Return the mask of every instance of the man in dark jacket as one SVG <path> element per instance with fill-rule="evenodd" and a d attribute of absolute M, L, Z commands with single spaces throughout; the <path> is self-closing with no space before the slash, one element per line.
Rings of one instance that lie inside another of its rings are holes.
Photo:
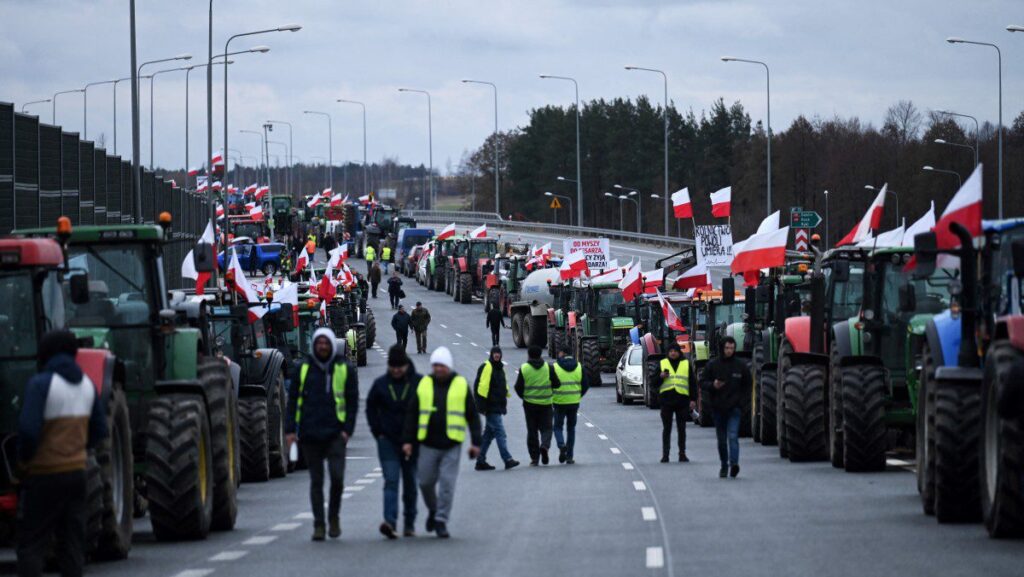
<path fill-rule="evenodd" d="M 378 452 L 384 479 L 384 521 L 380 527 L 381 533 L 390 539 L 395 539 L 399 506 L 399 485 L 401 481 L 402 498 L 404 517 L 404 537 L 415 537 L 414 523 L 416 516 L 417 491 L 416 480 L 416 457 L 405 459 L 401 450 L 403 429 L 410 401 L 414 395 L 420 377 L 403 349 L 396 345 L 389 350 L 386 373 L 375 380 L 366 400 L 366 409 L 368 424 L 377 443 Z"/>
<path fill-rule="evenodd" d="M 500 343 L 500 330 L 506 327 L 504 320 L 504 316 L 498 306 L 492 306 L 486 315 L 486 327 L 490 328 L 492 339 L 492 345 L 497 347 Z"/>
<path fill-rule="evenodd" d="M 353 433 L 358 411 L 359 398 L 357 370 L 344 358 L 339 356 L 335 335 L 331 329 L 322 326 L 313 333 L 311 360 L 300 364 L 297 375 L 292 377 L 288 400 L 286 429 L 288 445 L 298 440 L 310 472 L 310 496 L 314 519 L 313 541 L 323 541 L 325 534 L 323 485 L 325 461 L 330 475 L 329 508 L 330 538 L 337 538 L 341 535 L 340 520 L 340 509 L 343 486 L 347 442 Z"/>
<path fill-rule="evenodd" d="M 531 466 L 537 466 L 539 461 L 546 465 L 550 462 L 548 452 L 552 435 L 553 415 L 552 405 L 553 389 L 558 387 L 558 378 L 553 367 L 545 363 L 541 357 L 542 349 L 536 345 L 528 347 L 528 361 L 521 366 L 514 388 L 518 396 L 522 398 L 527 428 L 527 443 Z"/>
<path fill-rule="evenodd" d="M 559 463 L 574 464 L 575 431 L 580 403 L 582 398 L 589 389 L 589 384 L 586 379 L 581 366 L 566 347 L 558 351 L 558 361 L 552 367 L 557 378 L 558 386 L 553 392 L 552 400 L 553 404 L 553 426 L 555 439 L 559 450 Z M 563 439 L 563 425 L 565 429 L 565 435 Z"/>
<path fill-rule="evenodd" d="M 427 331 L 431 318 L 429 311 L 423 306 L 421 302 L 417 302 L 410 316 L 410 324 L 416 336 L 417 353 L 421 354 L 427 352 Z"/>
<path fill-rule="evenodd" d="M 41 577 L 53 534 L 58 536 L 55 558 L 63 577 L 81 576 L 85 555 L 87 507 L 86 471 L 87 451 L 107 436 L 105 403 L 98 397 L 95 386 L 76 363 L 77 339 L 68 330 L 46 332 L 40 341 L 37 356 L 42 370 L 28 382 L 18 423 L 18 458 L 25 472 L 22 478 L 18 516 L 17 571 L 19 576 Z"/>
<path fill-rule="evenodd" d="M 399 305 L 398 310 L 392 318 L 391 325 L 395 331 L 396 337 L 396 346 L 401 347 L 403 353 L 406 349 L 407 343 L 409 326 L 411 321 L 410 315 L 404 309 L 404 305 Z"/>
<path fill-rule="evenodd" d="M 679 462 L 689 462 L 686 452 L 686 423 L 690 412 L 697 405 L 690 400 L 690 362 L 683 358 L 679 345 L 674 342 L 669 345 L 667 357 L 661 360 L 660 369 L 654 376 L 652 386 L 659 391 L 659 401 L 662 424 L 662 463 L 669 463 L 673 418 L 675 418 L 678 431 Z"/>
<path fill-rule="evenodd" d="M 493 470 L 496 468 L 486 462 L 486 455 L 492 441 L 496 443 L 506 470 L 519 466 L 519 462 L 513 459 L 508 449 L 506 433 L 503 423 L 503 417 L 507 411 L 507 399 L 509 394 L 501 349 L 496 346 L 491 349 L 489 358 L 478 369 L 474 386 L 476 401 L 479 412 L 485 416 L 485 426 L 480 454 L 477 459 L 475 469 L 479 471 Z"/>
<path fill-rule="evenodd" d="M 727 336 L 722 339 L 720 355 L 705 366 L 701 380 L 702 393 L 709 396 L 713 419 L 716 429 L 718 448 L 721 464 L 720 477 L 725 478 L 728 474 L 735 478 L 739 472 L 739 444 L 738 440 L 743 394 L 750 394 L 751 386 L 751 377 L 748 365 L 742 360 L 735 357 L 736 343 L 732 337 Z"/>
<path fill-rule="evenodd" d="M 426 527 L 427 532 L 435 532 L 439 538 L 449 538 L 447 524 L 450 518 L 459 466 L 460 450 L 468 431 L 471 445 L 468 452 L 470 459 L 478 457 L 481 438 L 479 418 L 469 385 L 465 378 L 454 371 L 454 362 L 450 351 L 442 346 L 434 351 L 430 359 L 432 374 L 421 378 L 407 412 L 403 436 L 403 453 L 410 459 L 418 445 L 417 474 L 423 498 L 429 512 Z"/>
<path fill-rule="evenodd" d="M 392 309 L 398 309 L 403 291 L 402 288 L 403 281 L 399 276 L 397 269 L 388 280 L 388 292 Z"/>
<path fill-rule="evenodd" d="M 378 263 L 374 262 L 369 271 L 368 278 L 372 293 L 372 296 L 375 300 L 377 297 L 378 287 L 381 281 L 381 270 Z"/>

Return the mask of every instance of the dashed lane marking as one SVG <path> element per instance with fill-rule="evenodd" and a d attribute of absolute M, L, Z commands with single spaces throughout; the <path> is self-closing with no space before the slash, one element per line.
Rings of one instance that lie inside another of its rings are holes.
<path fill-rule="evenodd" d="M 635 490 L 638 491 L 646 491 L 647 489 L 646 484 L 642 481 L 633 481 L 633 485 Z"/>
<path fill-rule="evenodd" d="M 598 434 L 598 438 L 601 440 L 608 440 L 608 439 L 607 435 L 602 434 Z"/>
<path fill-rule="evenodd" d="M 445 329 L 449 328 L 446 326 L 448 325 L 443 324 L 440 324 L 441 327 Z"/>
<path fill-rule="evenodd" d="M 190 569 L 179 572 L 172 577 L 204 577 L 214 572 L 214 569 Z"/>
<path fill-rule="evenodd" d="M 293 519 L 300 520 L 310 520 L 314 519 L 313 513 L 309 512 L 302 512 L 304 513 L 299 513 L 293 516 Z"/>
<path fill-rule="evenodd" d="M 462 343 L 456 342 L 452 342 L 453 347 L 454 346 L 457 346 L 461 344 Z"/>
<path fill-rule="evenodd" d="M 470 342 L 470 345 L 474 347 L 478 347 L 478 345 L 476 343 L 472 342 Z"/>
<path fill-rule="evenodd" d="M 630 470 L 634 470 L 635 468 L 632 463 L 626 462 L 621 463 L 621 464 L 624 469 L 625 470 L 629 471 Z"/>
<path fill-rule="evenodd" d="M 303 523 L 281 523 L 274 526 L 269 530 L 274 531 L 289 531 L 294 530 L 300 527 Z"/>
<path fill-rule="evenodd" d="M 662 547 L 648 547 L 646 550 L 646 564 L 647 568 L 660 568 L 664 567 L 664 553 Z"/>
<path fill-rule="evenodd" d="M 224 562 L 235 561 L 243 557 L 249 553 L 245 550 L 237 550 L 235 551 L 224 551 L 210 558 L 209 560 L 215 562 Z"/>
<path fill-rule="evenodd" d="M 382 472 L 382 468 L 381 467 L 377 467 L 372 470 L 377 473 Z"/>
<path fill-rule="evenodd" d="M 593 428 L 594 427 L 593 423 L 589 422 L 585 422 L 585 426 L 589 428 Z"/>
<path fill-rule="evenodd" d="M 619 448 L 615 447 L 610 447 L 610 451 L 612 454 L 616 454 L 616 455 L 621 453 L 621 451 Z"/>
<path fill-rule="evenodd" d="M 346 499 L 350 498 L 355 494 L 353 493 L 343 493 L 342 498 L 342 499 Z"/>
<path fill-rule="evenodd" d="M 346 456 L 346 460 L 366 460 L 370 458 L 371 457 L 361 456 Z"/>
<path fill-rule="evenodd" d="M 369 479 L 365 478 L 363 479 L 359 479 L 354 482 L 358 485 L 363 485 L 372 484 L 374 481 L 374 479 L 370 478 Z"/>
<path fill-rule="evenodd" d="M 266 545 L 272 542 L 277 539 L 277 536 L 266 535 L 268 536 L 255 536 L 248 539 L 242 542 L 242 545 L 248 545 L 253 546 Z"/>
<path fill-rule="evenodd" d="M 373 473 L 368 473 L 363 477 L 370 478 L 380 478 L 383 476 L 382 473 L 378 472 L 371 472 Z"/>
<path fill-rule="evenodd" d="M 645 507 L 647 506 L 641 508 L 642 518 L 646 521 L 653 521 L 657 520 L 657 515 L 654 507 Z"/>
<path fill-rule="evenodd" d="M 460 333 L 455 333 L 455 336 L 458 338 L 463 338 L 463 335 L 459 334 Z"/>
<path fill-rule="evenodd" d="M 365 488 L 363 485 L 357 485 L 353 486 L 347 486 L 344 488 L 344 492 L 348 492 L 361 491 Z"/>

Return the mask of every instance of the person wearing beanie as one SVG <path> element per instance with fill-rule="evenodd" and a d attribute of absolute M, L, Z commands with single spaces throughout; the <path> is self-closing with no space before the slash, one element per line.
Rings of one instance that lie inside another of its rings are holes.
<path fill-rule="evenodd" d="M 581 365 L 572 355 L 570 349 L 562 347 L 558 352 L 558 360 L 552 367 L 557 378 L 558 386 L 553 393 L 553 424 L 555 440 L 559 449 L 559 463 L 574 464 L 575 431 L 580 403 L 583 396 L 587 393 L 589 386 Z M 563 426 L 566 430 L 563 438 Z"/>
<path fill-rule="evenodd" d="M 513 459 L 508 449 L 506 433 L 503 423 L 503 417 L 507 411 L 507 399 L 509 395 L 501 348 L 495 345 L 491 350 L 488 359 L 478 369 L 474 386 L 477 408 L 485 418 L 485 425 L 480 454 L 477 459 L 475 469 L 479 471 L 494 470 L 494 466 L 487 463 L 486 455 L 492 441 L 496 442 L 498 449 L 506 470 L 519 466 L 519 462 Z"/>
<path fill-rule="evenodd" d="M 59 536 L 54 557 L 62 575 L 81 575 L 85 556 L 87 507 L 86 452 L 107 436 L 106 404 L 98 397 L 93 383 L 76 362 L 77 338 L 67 329 L 47 332 L 40 341 L 37 352 L 40 371 L 27 382 L 18 423 L 18 458 L 25 473 L 21 478 L 17 543 L 17 574 L 23 576 L 41 576 L 54 534 Z"/>
<path fill-rule="evenodd" d="M 452 353 L 442 345 L 431 354 L 430 361 L 432 373 L 420 379 L 407 411 L 403 435 L 403 451 L 407 459 L 413 457 L 418 446 L 417 474 L 421 492 L 428 511 L 426 530 L 435 533 L 440 538 L 450 537 L 447 526 L 450 518 L 459 466 L 460 448 L 468 437 L 470 441 L 469 458 L 474 459 L 478 456 L 481 439 L 479 418 L 469 385 L 465 378 L 455 372 Z"/>
<path fill-rule="evenodd" d="M 666 358 L 660 360 L 660 371 L 654 374 L 652 386 L 657 388 L 659 395 L 660 412 L 663 427 L 662 432 L 662 463 L 669 463 L 673 418 L 674 416 L 678 431 L 678 443 L 679 447 L 678 458 L 679 462 L 689 462 L 686 452 L 686 422 L 689 417 L 689 413 L 695 406 L 690 397 L 690 386 L 691 374 L 689 361 L 684 359 L 679 344 L 673 341 L 669 346 Z"/>
<path fill-rule="evenodd" d="M 553 367 L 544 362 L 541 356 L 542 350 L 539 346 L 533 345 L 528 348 L 528 361 L 521 365 L 514 388 L 518 396 L 522 399 L 527 428 L 527 444 L 531 466 L 537 466 L 539 461 L 545 465 L 549 463 L 549 450 L 552 433 L 553 419 L 553 389 L 559 387 L 558 378 Z"/>
<path fill-rule="evenodd" d="M 328 513 L 330 526 L 329 535 L 332 539 L 341 537 L 340 510 L 344 479 L 347 442 L 353 433 L 359 406 L 358 374 L 356 369 L 340 355 L 335 334 L 330 328 L 321 327 L 314 332 L 311 344 L 311 355 L 298 368 L 298 378 L 292 377 L 289 390 L 285 429 L 288 445 L 299 442 L 310 472 L 310 497 L 314 518 L 313 541 L 323 541 L 325 536 L 324 501 L 323 491 L 325 462 L 330 476 L 329 506 Z"/>
<path fill-rule="evenodd" d="M 380 532 L 389 539 L 397 538 L 396 530 L 399 510 L 399 485 L 401 485 L 405 538 L 415 536 L 416 505 L 418 496 L 416 481 L 416 454 L 406 459 L 402 453 L 402 433 L 410 403 L 420 378 L 404 349 L 396 345 L 389 350 L 387 361 L 387 372 L 374 381 L 366 399 L 366 416 L 372 434 L 376 441 L 384 482 L 383 494 L 384 520 L 380 527 Z"/>

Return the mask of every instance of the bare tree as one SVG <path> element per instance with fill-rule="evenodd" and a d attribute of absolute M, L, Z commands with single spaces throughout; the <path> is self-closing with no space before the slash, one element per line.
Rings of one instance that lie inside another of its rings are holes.
<path fill-rule="evenodd" d="M 912 140 L 916 140 L 922 126 L 923 118 L 922 114 L 910 100 L 901 100 L 888 108 L 882 130 L 884 134 L 895 139 L 898 143 L 903 144 Z"/>

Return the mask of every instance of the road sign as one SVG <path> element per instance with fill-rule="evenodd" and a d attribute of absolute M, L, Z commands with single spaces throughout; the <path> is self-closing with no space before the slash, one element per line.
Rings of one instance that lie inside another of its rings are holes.
<path fill-rule="evenodd" d="M 550 208 L 553 209 L 561 209 L 562 207 L 557 197 L 552 197 L 551 203 L 550 204 Z"/>
<path fill-rule="evenodd" d="M 795 249 L 798 251 L 805 252 L 809 250 L 809 231 L 805 229 L 797 229 L 795 233 Z"/>
<path fill-rule="evenodd" d="M 791 211 L 790 222 L 790 227 L 797 228 L 810 229 L 819 226 L 822 221 L 821 215 L 814 211 L 808 211 L 797 208 L 793 208 Z"/>

